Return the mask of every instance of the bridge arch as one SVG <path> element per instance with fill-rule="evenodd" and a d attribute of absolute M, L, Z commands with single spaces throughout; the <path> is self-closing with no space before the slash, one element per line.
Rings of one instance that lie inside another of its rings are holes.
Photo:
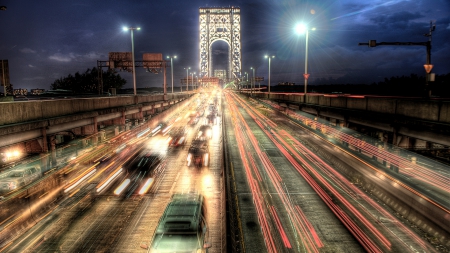
<path fill-rule="evenodd" d="M 221 40 L 226 42 L 229 46 L 229 63 L 227 75 L 228 79 L 234 79 L 240 77 L 241 67 L 241 48 L 240 15 L 240 7 L 207 7 L 199 9 L 199 27 L 200 31 L 199 33 L 200 73 L 203 78 L 204 76 L 213 77 L 212 68 L 212 56 L 211 47 L 214 42 Z"/>

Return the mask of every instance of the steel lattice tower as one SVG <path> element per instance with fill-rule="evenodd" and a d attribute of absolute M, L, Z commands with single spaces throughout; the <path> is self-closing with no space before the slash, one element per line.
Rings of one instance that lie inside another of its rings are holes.
<path fill-rule="evenodd" d="M 221 40 L 226 42 L 229 46 L 228 78 L 230 79 L 239 78 L 241 70 L 241 50 L 240 11 L 240 7 L 207 7 L 205 8 L 199 8 L 199 15 L 200 31 L 199 35 L 200 59 L 200 73 L 202 77 L 212 77 L 212 49 L 212 44 L 216 41 Z"/>

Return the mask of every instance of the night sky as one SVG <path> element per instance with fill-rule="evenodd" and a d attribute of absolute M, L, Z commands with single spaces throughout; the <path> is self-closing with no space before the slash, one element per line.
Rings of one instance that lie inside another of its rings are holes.
<path fill-rule="evenodd" d="M 136 60 L 140 60 L 143 53 L 161 53 L 165 56 L 176 54 L 178 58 L 174 62 L 174 82 L 176 87 L 186 75 L 185 67 L 190 67 L 197 72 L 199 67 L 199 7 L 224 7 L 235 6 L 241 8 L 242 72 L 252 73 L 250 66 L 257 69 L 256 76 L 263 76 L 267 81 L 268 71 L 268 62 L 264 54 L 276 55 L 271 64 L 272 86 L 281 81 L 303 84 L 305 37 L 294 33 L 295 24 L 302 21 L 317 30 L 309 32 L 309 52 L 308 71 L 311 75 L 310 84 L 317 83 L 319 78 L 332 79 L 328 83 L 371 83 L 381 81 L 386 77 L 425 73 L 423 66 L 426 60 L 426 46 L 382 46 L 371 48 L 357 44 L 373 39 L 379 42 L 424 42 L 429 39 L 423 35 L 429 32 L 430 19 L 436 22 L 436 29 L 433 33 L 431 62 L 434 66 L 433 72 L 437 74 L 450 74 L 450 0 L 374 0 L 370 1 L 352 0 L 262 0 L 212 1 L 203 0 L 119 1 L 71 1 L 49 0 L 32 1 L 0 0 L 0 6 L 7 6 L 6 10 L 0 12 L 0 59 L 8 59 L 11 82 L 15 88 L 40 88 L 49 89 L 52 82 L 61 77 L 84 71 L 97 65 L 97 60 L 108 60 L 108 52 L 120 52 L 131 51 L 130 33 L 122 30 L 123 26 L 142 27 L 134 33 Z M 162 87 L 163 75 L 147 73 L 142 69 L 137 69 L 137 87 Z M 213 48 L 214 54 L 213 61 L 218 69 L 227 59 L 227 46 L 223 43 L 214 43 Z M 132 73 L 119 72 L 127 81 L 125 88 L 132 88 Z M 170 69 L 166 79 L 170 85 Z"/>

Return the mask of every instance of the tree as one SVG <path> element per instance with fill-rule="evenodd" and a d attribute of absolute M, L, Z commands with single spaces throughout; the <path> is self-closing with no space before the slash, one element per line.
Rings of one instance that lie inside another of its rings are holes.
<path fill-rule="evenodd" d="M 52 90 L 59 89 L 70 90 L 76 93 L 98 93 L 98 69 L 94 67 L 94 68 L 85 70 L 85 72 L 81 74 L 77 72 L 73 75 L 70 74 L 66 77 L 62 77 L 54 81 L 51 85 Z M 126 80 L 121 77 L 114 69 L 110 69 L 102 74 L 103 84 L 103 91 L 108 91 L 109 88 L 113 88 L 120 89 L 126 84 Z"/>

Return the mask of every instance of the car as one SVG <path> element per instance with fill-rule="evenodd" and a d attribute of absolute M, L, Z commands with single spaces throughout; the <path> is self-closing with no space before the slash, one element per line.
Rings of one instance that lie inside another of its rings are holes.
<path fill-rule="evenodd" d="M 197 135 L 197 138 L 202 140 L 211 139 L 212 139 L 212 127 L 209 125 L 203 125 L 199 127 Z"/>
<path fill-rule="evenodd" d="M 13 169 L 7 173 L 6 177 L 0 179 L 0 192 L 5 193 L 13 191 L 19 188 L 27 185 L 31 183 L 37 179 L 41 177 L 41 170 L 40 166 L 29 166 L 29 167 Z"/>

